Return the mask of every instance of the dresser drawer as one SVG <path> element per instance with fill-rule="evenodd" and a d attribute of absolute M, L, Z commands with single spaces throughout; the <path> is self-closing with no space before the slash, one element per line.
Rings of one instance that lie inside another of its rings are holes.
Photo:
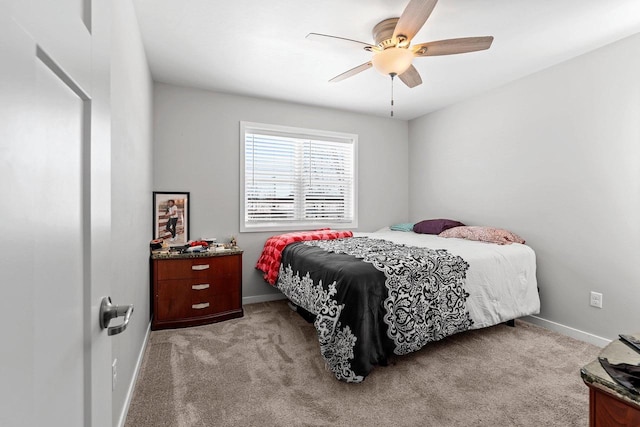
<path fill-rule="evenodd" d="M 241 309 L 241 299 L 238 291 L 233 291 L 220 294 L 204 296 L 205 295 L 196 295 L 192 296 L 191 313 L 195 317 L 217 313 L 223 313 L 228 311 Z"/>
<path fill-rule="evenodd" d="M 156 292 L 157 296 L 164 294 L 170 295 L 179 294 L 184 294 L 196 296 L 227 293 L 232 290 L 235 291 L 239 290 L 239 283 L 229 284 L 230 281 L 220 280 L 209 280 L 210 278 L 202 279 L 180 279 L 157 281 Z"/>
<path fill-rule="evenodd" d="M 156 262 L 156 280 L 165 280 L 176 279 L 193 278 L 191 279 L 207 278 L 214 274 L 213 272 L 216 259 L 214 258 L 196 258 L 192 259 L 164 260 Z"/>

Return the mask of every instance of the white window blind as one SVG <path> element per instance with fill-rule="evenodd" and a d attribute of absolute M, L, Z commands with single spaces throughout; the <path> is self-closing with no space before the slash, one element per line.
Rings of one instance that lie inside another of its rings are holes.
<path fill-rule="evenodd" d="M 287 230 L 329 226 L 346 228 L 357 226 L 356 210 L 356 149 L 357 139 L 356 135 L 252 123 L 241 122 L 242 168 L 241 178 L 243 190 L 241 231 Z"/>

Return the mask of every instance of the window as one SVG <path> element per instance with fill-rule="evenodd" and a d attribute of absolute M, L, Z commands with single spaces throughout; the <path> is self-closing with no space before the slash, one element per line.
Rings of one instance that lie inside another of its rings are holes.
<path fill-rule="evenodd" d="M 241 232 L 257 231 L 306 229 L 319 227 L 348 228 L 357 227 L 357 135 L 246 122 L 240 122 L 241 151 Z"/>

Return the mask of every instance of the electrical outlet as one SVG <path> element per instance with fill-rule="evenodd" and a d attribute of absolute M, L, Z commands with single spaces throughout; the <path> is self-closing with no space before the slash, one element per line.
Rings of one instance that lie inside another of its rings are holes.
<path fill-rule="evenodd" d="M 590 298 L 590 305 L 594 307 L 601 308 L 602 308 L 603 295 L 600 293 L 591 291 Z"/>
<path fill-rule="evenodd" d="M 117 382 L 117 358 L 113 360 L 112 367 L 112 390 L 115 390 Z"/>

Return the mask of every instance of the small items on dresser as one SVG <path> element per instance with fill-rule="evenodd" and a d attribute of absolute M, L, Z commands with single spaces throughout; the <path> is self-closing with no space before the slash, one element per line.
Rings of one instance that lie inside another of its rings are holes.
<path fill-rule="evenodd" d="M 164 241 L 160 239 L 155 239 L 150 242 L 150 248 L 152 255 L 182 254 L 187 253 L 194 253 L 211 252 L 215 253 L 227 250 L 239 250 L 234 236 L 230 240 L 228 243 L 217 243 L 217 239 L 214 238 L 202 239 L 190 241 L 183 245 L 174 245 L 170 246 Z"/>
<path fill-rule="evenodd" d="M 162 249 L 163 245 L 163 240 L 161 239 L 154 239 L 150 241 L 150 249 L 151 251 L 158 250 Z"/>
<path fill-rule="evenodd" d="M 631 343 L 622 339 L 614 341 L 604 348 L 597 359 L 581 369 L 581 375 L 590 392 L 590 426 L 640 426 L 640 396 L 638 392 L 640 381 L 640 352 Z M 632 341 L 637 341 L 640 333 L 627 336 Z"/>
<path fill-rule="evenodd" d="M 625 363 L 613 364 L 603 357 L 599 357 L 598 359 L 605 371 L 618 383 L 633 393 L 640 395 L 640 364 L 631 364 Z M 640 340 L 630 335 L 621 334 L 619 336 L 621 341 L 631 348 L 631 349 L 640 354 Z"/>

